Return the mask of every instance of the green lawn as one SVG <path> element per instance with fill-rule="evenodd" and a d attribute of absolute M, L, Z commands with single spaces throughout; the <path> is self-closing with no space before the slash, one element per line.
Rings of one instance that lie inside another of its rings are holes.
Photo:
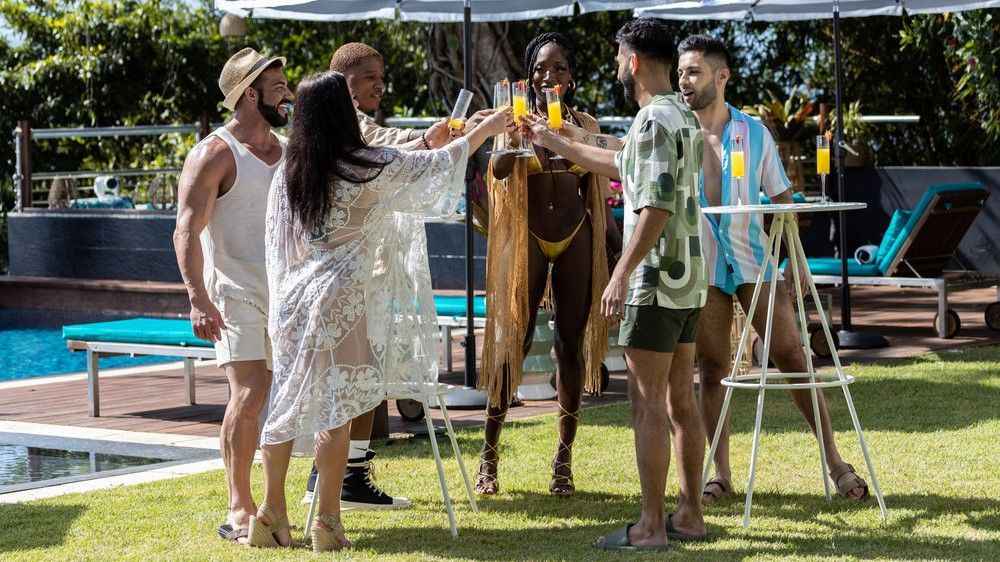
<path fill-rule="evenodd" d="M 984 560 L 1000 556 L 1000 347 L 988 347 L 914 358 L 873 366 L 848 367 L 859 380 L 850 387 L 875 460 L 890 513 L 888 522 L 881 521 L 875 499 L 864 503 L 824 499 L 816 448 L 784 391 L 774 391 L 768 402 L 751 527 L 741 528 L 742 499 L 732 499 L 707 508 L 706 520 L 719 539 L 712 543 L 680 546 L 656 555 L 605 554 L 588 546 L 595 537 L 637 517 L 638 488 L 627 405 L 617 405 L 585 410 L 575 453 L 576 495 L 566 500 L 547 494 L 548 467 L 556 442 L 553 415 L 509 424 L 502 443 L 501 495 L 480 501 L 481 513 L 473 513 L 464 499 L 454 458 L 446 464 L 456 503 L 460 537 L 451 539 L 427 440 L 417 439 L 378 445 L 377 481 L 388 491 L 409 497 L 415 504 L 409 511 L 347 513 L 345 523 L 357 547 L 343 558 L 419 560 L 556 560 L 657 558 L 718 560 L 727 559 L 929 559 Z M 0 560 L 236 560 L 245 558 L 294 560 L 314 558 L 309 550 L 253 551 L 224 543 L 214 532 L 224 515 L 223 474 L 218 471 L 189 477 L 17 505 L 0 505 Z M 743 390 L 734 400 L 733 465 L 738 489 L 745 487 L 755 394 Z M 829 392 L 839 445 L 848 461 L 864 469 L 842 394 Z M 459 436 L 470 470 L 474 470 L 482 432 L 468 429 Z M 289 479 L 290 497 L 300 498 L 310 461 L 294 461 Z M 290 516 L 301 525 L 306 508 L 295 503 Z M 668 492 L 677 490 L 676 471 L 672 466 Z M 255 467 L 254 483 L 261 484 L 260 467 Z"/>

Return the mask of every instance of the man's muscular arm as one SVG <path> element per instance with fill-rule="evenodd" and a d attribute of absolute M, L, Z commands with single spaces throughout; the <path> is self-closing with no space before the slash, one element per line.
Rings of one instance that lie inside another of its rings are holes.
<path fill-rule="evenodd" d="M 186 159 L 178 183 L 178 209 L 173 241 L 178 265 L 191 305 L 190 316 L 194 333 L 198 338 L 213 342 L 221 339 L 221 332 L 225 327 L 222 317 L 215 305 L 210 301 L 204 282 L 204 257 L 200 241 L 200 234 L 207 226 L 224 181 L 235 176 L 235 162 L 227 145 L 219 139 L 211 138 L 193 149 Z"/>

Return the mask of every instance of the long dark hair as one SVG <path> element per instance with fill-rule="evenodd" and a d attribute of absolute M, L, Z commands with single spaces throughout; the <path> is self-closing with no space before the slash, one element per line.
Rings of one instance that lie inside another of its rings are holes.
<path fill-rule="evenodd" d="M 321 225 L 331 206 L 332 179 L 337 178 L 353 183 L 369 182 L 377 177 L 385 163 L 366 157 L 358 150 L 368 147 L 362 136 L 345 77 L 340 72 L 326 71 L 310 76 L 301 82 L 297 90 L 294 117 L 286 155 L 286 191 L 291 211 L 306 232 L 314 231 Z M 372 170 L 367 176 L 355 176 L 344 165 L 353 165 Z"/>
<path fill-rule="evenodd" d="M 524 67 L 529 77 L 533 76 L 538 54 L 542 47 L 549 43 L 556 43 L 561 49 L 568 63 L 570 73 L 575 75 L 576 67 L 573 47 L 568 39 L 559 32 L 548 32 L 540 34 L 531 40 L 525 50 L 524 59 Z M 527 100 L 529 107 L 537 107 L 537 102 L 535 96 L 534 88 L 530 87 L 530 78 L 527 90 Z M 571 105 L 575 88 L 569 88 L 562 96 L 564 102 L 567 107 Z"/>

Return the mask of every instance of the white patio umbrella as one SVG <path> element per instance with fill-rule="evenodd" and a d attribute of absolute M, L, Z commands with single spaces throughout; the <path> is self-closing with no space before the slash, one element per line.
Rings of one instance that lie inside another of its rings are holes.
<path fill-rule="evenodd" d="M 573 15 L 576 8 L 582 13 L 613 10 L 633 9 L 660 4 L 663 0 L 602 1 L 596 0 L 215 0 L 215 8 L 242 17 L 250 16 L 258 18 L 299 20 L 323 22 L 351 21 L 371 19 L 396 19 L 432 23 L 463 22 L 463 84 L 468 90 L 471 80 L 471 23 L 520 20 Z M 473 303 L 474 273 L 472 255 L 473 237 L 472 212 L 466 212 L 466 308 L 469 312 L 465 340 L 465 384 L 467 389 L 476 387 L 476 345 L 474 332 Z M 452 393 L 448 398 L 448 406 L 481 406 L 486 404 L 482 393 Z M 466 200 L 471 201 L 472 182 L 467 180 Z"/>
<path fill-rule="evenodd" d="M 640 7 L 635 10 L 636 16 L 683 20 L 700 19 L 739 19 L 750 18 L 761 21 L 785 21 L 833 18 L 835 65 L 835 98 L 837 119 L 835 149 L 837 163 L 841 161 L 843 115 L 842 109 L 840 17 L 900 16 L 905 13 L 912 14 L 954 12 L 1000 6 L 1000 0 L 673 0 L 650 7 Z M 874 332 L 853 330 L 851 323 L 850 287 L 848 283 L 845 218 L 844 211 L 839 211 L 840 248 L 842 272 L 841 297 L 841 329 L 838 333 L 839 347 L 865 349 L 888 346 L 887 340 Z M 843 168 L 841 163 L 837 168 L 838 199 L 844 201 Z"/>

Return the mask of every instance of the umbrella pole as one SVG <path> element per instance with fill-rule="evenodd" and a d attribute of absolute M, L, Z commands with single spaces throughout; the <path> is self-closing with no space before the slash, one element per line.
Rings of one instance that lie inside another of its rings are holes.
<path fill-rule="evenodd" d="M 472 203 L 475 183 L 474 155 L 470 154 L 470 167 L 467 172 L 466 179 L 465 229 L 466 239 L 465 255 L 466 263 L 466 302 L 467 320 L 466 333 L 463 343 L 465 358 L 465 368 L 464 387 L 444 396 L 447 407 L 466 408 L 484 408 L 487 403 L 485 393 L 477 389 L 476 346 L 474 327 L 474 273 L 473 250 L 474 237 Z M 463 10 L 462 42 L 463 46 L 463 80 L 464 88 L 471 91 L 471 32 L 472 28 L 471 13 L 471 0 L 465 0 Z M 450 341 L 445 345 L 451 345 Z"/>
<path fill-rule="evenodd" d="M 855 349 L 870 349 L 890 346 L 888 341 L 876 332 L 853 330 L 851 319 L 851 309 L 850 286 L 848 280 L 848 259 L 845 211 L 838 211 L 839 227 L 839 242 L 842 273 L 841 286 L 841 308 L 842 324 L 838 336 L 840 348 Z M 835 59 L 835 98 L 837 121 L 835 133 L 835 156 L 837 164 L 837 177 L 838 199 L 846 202 L 844 183 L 844 167 L 842 157 L 843 129 L 841 66 L 841 47 L 839 2 L 835 2 L 833 14 L 834 47 Z"/>

